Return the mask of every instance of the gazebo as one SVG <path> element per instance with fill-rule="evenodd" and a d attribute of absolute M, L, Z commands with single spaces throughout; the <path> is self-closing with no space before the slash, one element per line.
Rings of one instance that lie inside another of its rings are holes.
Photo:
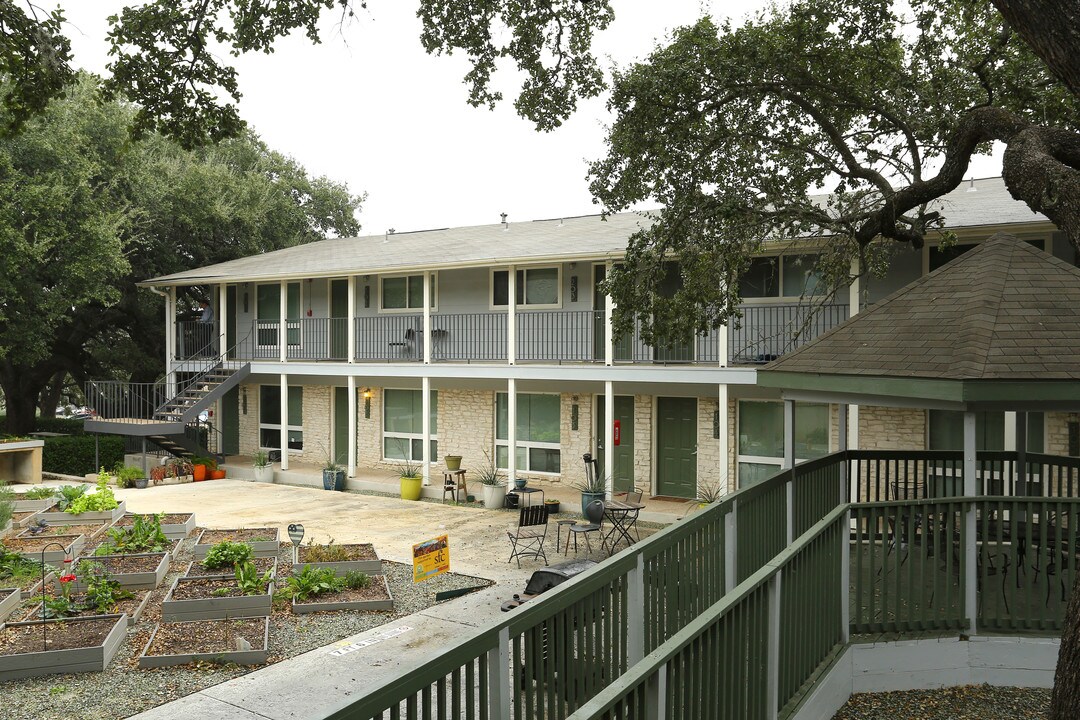
<path fill-rule="evenodd" d="M 1075 566 L 1075 557 L 1056 559 L 1058 550 L 1077 548 L 1075 508 L 1050 507 L 1055 499 L 1077 497 L 1078 460 L 1027 452 L 1027 412 L 1080 410 L 1080 270 L 1012 236 L 999 233 L 952 262 L 914 282 L 798 350 L 767 365 L 758 372 L 758 385 L 779 389 L 785 404 L 785 466 L 794 464 L 795 404 L 802 401 L 839 405 L 839 450 L 846 451 L 847 406 L 853 405 L 950 410 L 963 412 L 963 453 L 933 452 L 918 448 L 889 457 L 863 453 L 858 461 L 878 464 L 855 473 L 864 485 L 850 488 L 852 502 L 998 498 L 998 507 L 974 501 L 957 508 L 959 559 L 970 631 L 975 633 L 977 586 L 991 570 L 1007 574 L 1011 565 L 1017 586 L 1033 561 L 1034 573 L 1046 572 L 1048 607 L 1050 574 L 1058 574 L 1064 598 L 1066 576 Z M 976 416 L 981 411 L 1015 411 L 1016 419 L 1015 452 L 976 452 Z M 929 508 L 878 520 L 891 544 L 942 530 L 928 520 Z"/>

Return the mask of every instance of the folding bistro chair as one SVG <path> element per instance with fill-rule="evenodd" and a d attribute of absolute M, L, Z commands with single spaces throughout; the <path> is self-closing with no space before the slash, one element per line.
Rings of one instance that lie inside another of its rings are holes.
<path fill-rule="evenodd" d="M 573 537 L 575 550 L 577 554 L 577 540 L 579 534 L 584 536 L 590 555 L 592 551 L 588 537 L 588 533 L 596 531 L 601 538 L 601 551 L 605 546 L 602 529 L 606 508 L 605 503 L 601 500 L 594 500 L 586 507 L 585 522 L 572 525 L 568 528 L 568 537 L 564 554 L 568 553 L 571 536 Z"/>
<path fill-rule="evenodd" d="M 631 489 L 625 492 L 615 493 L 613 499 L 639 505 L 642 503 L 643 491 L 631 486 Z M 632 514 L 632 518 L 629 519 L 628 525 L 632 530 L 635 538 L 635 542 L 640 542 L 640 536 L 637 529 L 637 517 L 641 510 L 635 510 Z"/>
<path fill-rule="evenodd" d="M 520 507 L 518 526 L 507 528 L 507 534 L 512 544 L 512 552 L 508 562 L 516 558 L 520 569 L 520 561 L 522 557 L 543 558 L 546 565 L 548 561 L 543 546 L 546 536 L 548 521 L 547 509 L 543 504 Z"/>

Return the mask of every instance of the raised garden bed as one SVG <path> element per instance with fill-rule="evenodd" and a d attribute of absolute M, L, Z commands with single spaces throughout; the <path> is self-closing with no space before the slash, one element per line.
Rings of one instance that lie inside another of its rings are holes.
<path fill-rule="evenodd" d="M 30 525 L 37 517 L 40 511 L 30 510 L 22 511 L 14 512 L 12 518 L 12 523 L 15 528 L 24 528 Z"/>
<path fill-rule="evenodd" d="M 0 681 L 54 674 L 103 671 L 115 655 L 126 637 L 127 619 L 123 614 L 64 620 L 32 621 L 0 624 Z M 47 645 L 43 649 L 42 624 L 48 625 Z"/>
<path fill-rule="evenodd" d="M 199 562 L 191 562 L 188 566 L 185 572 L 185 577 L 211 577 L 234 574 L 235 572 L 234 567 L 207 569 Z M 257 571 L 260 575 L 268 570 L 272 573 L 271 577 L 276 579 L 277 559 L 273 558 L 256 557 L 252 561 Z"/>
<path fill-rule="evenodd" d="M 251 545 L 254 557 L 276 557 L 280 548 L 278 528 L 248 528 L 246 529 L 214 530 L 204 530 L 196 541 L 193 551 L 196 560 L 202 560 L 211 547 L 223 541 L 242 542 Z"/>
<path fill-rule="evenodd" d="M 342 577 L 347 573 L 353 571 L 363 572 L 369 575 L 382 574 L 382 566 L 372 544 L 353 544 L 335 545 L 300 545 L 299 550 L 299 562 L 293 566 L 293 574 L 301 573 L 304 566 L 333 569 L 337 577 Z M 339 560 L 315 560 L 311 558 L 326 557 L 329 552 L 342 555 L 347 559 Z"/>
<path fill-rule="evenodd" d="M 42 578 L 38 575 L 32 577 L 24 578 L 20 581 L 14 581 L 10 578 L 0 580 L 0 584 L 12 586 L 20 590 L 21 594 L 21 599 L 25 600 L 35 595 L 40 595 L 42 584 Z M 48 571 L 45 576 L 44 581 L 47 586 L 52 584 L 56 576 L 54 572 Z"/>
<path fill-rule="evenodd" d="M 385 575 L 371 575 L 371 586 L 363 589 L 347 589 L 333 593 L 324 593 L 310 597 L 301 602 L 293 601 L 292 611 L 299 614 L 340 610 L 361 611 L 393 611 L 393 601 Z"/>
<path fill-rule="evenodd" d="M 264 592 L 257 595 L 242 595 L 234 576 L 220 575 L 201 577 L 177 577 L 163 601 L 161 608 L 161 618 L 163 622 L 181 622 L 185 621 L 269 616 L 271 612 L 274 585 L 272 580 Z M 219 596 L 213 595 L 215 591 L 224 591 L 229 594 Z"/>
<path fill-rule="evenodd" d="M 165 514 L 161 520 L 161 530 L 166 537 L 171 540 L 178 540 L 186 538 L 195 530 L 196 522 L 194 513 L 174 513 Z M 136 514 L 128 513 L 114 524 L 118 527 L 127 527 L 133 525 Z M 149 518 L 153 515 L 141 515 L 145 518 Z"/>
<path fill-rule="evenodd" d="M 46 564 L 58 565 L 68 556 L 75 557 L 86 545 L 86 538 L 81 535 L 69 535 L 65 536 L 59 536 L 28 538 L 17 538 L 5 540 L 4 545 L 8 550 L 18 553 L 27 558 L 39 562 L 43 560 Z M 62 551 L 55 543 L 60 543 L 65 547 Z M 49 546 L 42 557 L 42 550 Z"/>
<path fill-rule="evenodd" d="M 60 536 L 84 535 L 88 541 L 98 539 L 109 527 L 103 523 L 92 523 L 70 524 L 52 523 L 41 530 L 32 534 L 31 529 L 23 529 L 16 537 L 20 539 L 29 538 L 50 538 Z"/>
<path fill-rule="evenodd" d="M 112 553 L 109 555 L 99 556 L 93 555 L 99 548 L 107 542 L 107 538 L 104 540 L 89 548 L 82 553 L 82 557 L 88 559 L 92 559 L 96 557 L 107 557 L 127 555 L 147 554 L 143 552 L 133 553 Z M 178 556 L 182 540 L 173 540 L 164 552 L 170 555 L 171 559 L 175 560 Z"/>
<path fill-rule="evenodd" d="M 156 626 L 138 660 L 139 668 L 153 668 L 180 665 L 201 661 L 223 664 L 256 665 L 265 664 L 268 658 L 269 621 L 267 617 L 259 619 L 216 620 L 176 623 L 161 623 Z M 237 638 L 243 638 L 251 649 L 242 648 L 244 644 L 237 642 Z"/>
<path fill-rule="evenodd" d="M 87 556 L 80 558 L 79 562 L 88 561 L 101 564 L 109 574 L 110 578 L 119 582 L 122 587 L 128 590 L 150 590 L 159 586 L 167 573 L 171 562 L 171 554 L 167 552 L 143 553 L 121 555 Z M 77 582 L 72 585 L 72 592 L 82 592 L 85 588 L 85 583 Z"/>
<path fill-rule="evenodd" d="M 151 594 L 149 590 L 135 591 L 133 598 L 122 600 L 117 603 L 117 607 L 114 614 L 125 614 L 128 619 L 128 626 L 132 626 L 139 620 L 149 601 Z M 24 621 L 40 619 L 41 609 L 40 601 L 28 612 L 23 617 Z M 78 618 L 101 617 L 89 609 L 76 615 L 71 619 Z M 78 599 L 78 595 L 73 594 L 73 599 Z"/>
<path fill-rule="evenodd" d="M 52 512 L 41 512 L 40 518 L 54 524 L 84 522 L 97 522 L 112 523 L 123 517 L 126 511 L 126 500 L 120 500 L 117 508 L 107 511 L 88 511 L 77 515 L 68 513 L 64 511 Z"/>
<path fill-rule="evenodd" d="M 5 588 L 0 590 L 0 622 L 4 621 L 14 611 L 21 601 L 21 590 L 17 588 Z"/>
<path fill-rule="evenodd" d="M 56 506 L 56 498 L 46 498 L 44 499 L 18 499 L 14 501 L 14 509 L 15 513 L 30 512 L 34 513 L 48 511 Z"/>

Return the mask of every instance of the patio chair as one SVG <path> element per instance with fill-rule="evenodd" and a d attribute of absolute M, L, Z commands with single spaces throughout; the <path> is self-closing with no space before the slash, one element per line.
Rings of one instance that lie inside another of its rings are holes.
<path fill-rule="evenodd" d="M 643 491 L 631 486 L 631 490 L 614 494 L 612 499 L 637 504 L 642 504 Z M 634 521 L 631 525 L 636 542 L 640 542 L 640 537 L 636 523 L 636 518 L 640 511 L 634 511 Z"/>
<path fill-rule="evenodd" d="M 519 569 L 521 557 L 543 558 L 545 566 L 548 562 L 543 547 L 546 536 L 548 521 L 547 508 L 542 504 L 532 506 L 527 506 L 520 508 L 518 525 L 507 528 L 507 534 L 512 544 L 512 551 L 508 562 L 516 558 Z"/>
<path fill-rule="evenodd" d="M 602 530 L 606 507 L 605 503 L 601 500 L 595 500 L 586 507 L 585 522 L 572 525 L 568 528 L 568 536 L 564 554 L 568 553 L 571 536 L 574 540 L 575 554 L 577 553 L 577 539 L 579 534 L 584 536 L 589 551 L 591 555 L 591 544 L 588 537 L 588 533 L 595 532 L 602 538 L 601 551 L 605 545 Z"/>

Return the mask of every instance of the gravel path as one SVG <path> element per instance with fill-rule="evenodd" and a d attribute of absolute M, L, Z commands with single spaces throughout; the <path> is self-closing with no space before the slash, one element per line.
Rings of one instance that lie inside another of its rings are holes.
<path fill-rule="evenodd" d="M 191 559 L 187 540 L 178 560 L 174 560 L 166 580 L 155 590 L 142 620 L 128 631 L 128 638 L 105 672 L 48 676 L 0 683 L 0 720 L 102 720 L 126 717 L 258 669 L 230 666 L 202 665 L 144 670 L 137 668 L 137 659 L 160 615 L 160 603 L 175 577 L 184 571 Z M 395 612 L 336 612 L 293 616 L 284 603 L 276 607 L 271 619 L 270 642 L 272 663 L 294 656 L 420 611 L 435 604 L 434 595 L 439 591 L 490 584 L 487 580 L 454 574 L 443 574 L 418 585 L 412 584 L 412 567 L 384 561 L 383 566 L 395 603 Z M 291 573 L 291 547 L 285 546 L 279 556 L 278 573 L 283 577 Z"/>
<path fill-rule="evenodd" d="M 1050 690 L 982 685 L 973 685 L 932 690 L 904 691 L 876 693 L 862 693 L 853 695 L 832 720 L 1043 720 L 1047 717 L 1050 701 Z"/>

